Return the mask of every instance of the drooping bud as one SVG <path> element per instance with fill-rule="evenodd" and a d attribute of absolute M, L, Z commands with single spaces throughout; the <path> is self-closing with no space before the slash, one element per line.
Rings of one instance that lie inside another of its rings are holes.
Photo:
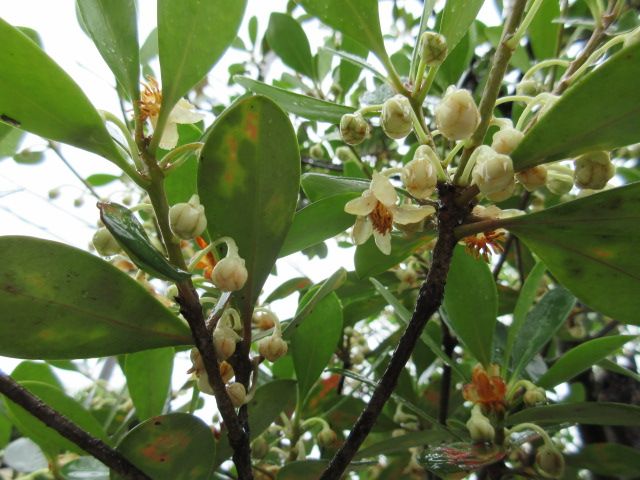
<path fill-rule="evenodd" d="M 517 173 L 516 174 L 516 178 L 523 186 L 527 191 L 531 192 L 538 188 L 544 186 L 547 180 L 547 168 L 543 165 L 538 165 Z"/>
<path fill-rule="evenodd" d="M 236 291 L 242 289 L 245 284 L 248 277 L 248 273 L 246 269 L 244 259 L 236 255 L 232 255 L 224 258 L 217 263 L 213 269 L 211 276 L 212 281 L 221 291 Z"/>
<path fill-rule="evenodd" d="M 48 192 L 48 198 L 52 200 L 57 199 L 60 195 L 60 189 L 57 187 L 52 189 Z"/>
<path fill-rule="evenodd" d="M 494 192 L 490 194 L 487 194 L 487 198 L 493 202 L 501 202 L 507 200 L 513 196 L 515 189 L 515 180 L 513 179 L 510 184 L 501 190 Z"/>
<path fill-rule="evenodd" d="M 495 152 L 492 148 L 485 145 L 482 145 L 473 152 L 470 162 L 475 162 L 472 174 L 473 181 L 478 187 L 483 194 L 488 195 L 504 191 L 512 186 L 514 179 L 514 173 L 512 160 L 509 156 Z"/>
<path fill-rule="evenodd" d="M 335 444 L 337 440 L 337 435 L 335 431 L 328 427 L 325 427 L 317 434 L 316 438 L 319 446 L 324 448 L 329 447 Z"/>
<path fill-rule="evenodd" d="M 264 458 L 269 452 L 269 445 L 266 439 L 261 435 L 254 440 L 251 444 L 251 453 L 254 458 Z"/>
<path fill-rule="evenodd" d="M 526 390 L 523 396 L 523 400 L 526 406 L 534 406 L 538 404 L 545 403 L 547 399 L 546 395 L 545 390 L 539 387 L 534 387 Z"/>
<path fill-rule="evenodd" d="M 351 149 L 350 147 L 345 146 L 341 146 L 336 148 L 335 152 L 336 158 L 342 162 L 353 161 L 358 161 L 357 157 Z"/>
<path fill-rule="evenodd" d="M 193 195 L 188 203 L 179 203 L 172 206 L 169 211 L 169 221 L 172 232 L 181 239 L 191 239 L 203 233 L 207 225 L 207 221 L 204 212 L 204 207 L 200 203 L 198 195 Z"/>
<path fill-rule="evenodd" d="M 203 393 L 210 395 L 214 395 L 214 391 L 209 380 L 208 376 L 206 372 L 204 372 L 199 376 L 197 377 L 197 381 L 198 389 Z"/>
<path fill-rule="evenodd" d="M 433 32 L 424 32 L 420 38 L 419 51 L 421 57 L 427 66 L 436 66 L 441 64 L 445 59 L 448 52 L 448 48 L 446 38 L 441 34 Z"/>
<path fill-rule="evenodd" d="M 495 430 L 494 428 L 486 417 L 482 415 L 476 415 L 472 414 L 471 418 L 466 422 L 466 426 L 470 434 L 471 438 L 474 442 L 492 442 L 495 437 Z"/>
<path fill-rule="evenodd" d="M 524 137 L 524 134 L 520 131 L 512 127 L 508 127 L 500 130 L 494 134 L 491 146 L 497 153 L 508 155 L 512 153 Z"/>
<path fill-rule="evenodd" d="M 436 187 L 437 181 L 437 173 L 433 162 L 439 162 L 439 160 L 431 147 L 426 145 L 422 145 L 417 148 L 413 158 L 403 169 L 401 175 L 402 180 L 409 193 L 419 199 L 426 199 L 430 197 Z"/>
<path fill-rule="evenodd" d="M 277 319 L 276 315 L 270 310 L 266 309 L 258 309 L 253 312 L 252 318 L 252 322 L 257 329 L 264 330 L 268 330 L 274 327 L 276 323 Z"/>
<path fill-rule="evenodd" d="M 480 123 L 480 113 L 469 91 L 453 87 L 449 87 L 444 97 L 435 109 L 435 119 L 439 130 L 448 140 L 461 140 L 469 138 Z"/>
<path fill-rule="evenodd" d="M 564 472 L 565 463 L 563 455 L 555 448 L 549 445 L 544 445 L 538 449 L 536 455 L 535 468 L 544 473 L 546 477 L 561 478 Z"/>
<path fill-rule="evenodd" d="M 363 142 L 368 135 L 370 130 L 370 125 L 361 114 L 356 112 L 356 113 L 343 115 L 340 122 L 340 133 L 343 141 L 350 145 L 357 145 Z"/>
<path fill-rule="evenodd" d="M 323 158 L 324 156 L 324 151 L 321 145 L 319 144 L 314 144 L 309 150 L 309 154 L 312 159 L 314 159 L 318 160 Z"/>
<path fill-rule="evenodd" d="M 98 229 L 92 238 L 92 242 L 95 249 L 100 255 L 105 256 L 111 256 L 116 254 L 121 251 L 121 247 L 111 233 L 107 229 L 103 227 Z"/>
<path fill-rule="evenodd" d="M 234 377 L 235 373 L 233 367 L 228 362 L 224 361 L 222 361 L 219 365 L 219 369 L 221 377 L 224 383 L 227 383 Z"/>
<path fill-rule="evenodd" d="M 269 361 L 274 362 L 286 354 L 288 350 L 288 344 L 278 335 L 274 334 L 261 340 L 258 345 L 258 349 L 260 354 Z"/>
<path fill-rule="evenodd" d="M 226 387 L 227 393 L 234 407 L 237 408 L 241 407 L 245 403 L 246 395 L 246 389 L 241 383 L 235 382 Z"/>
<path fill-rule="evenodd" d="M 615 167 L 611 161 L 609 153 L 604 151 L 598 151 L 585 154 L 579 157 L 574 161 L 575 167 L 574 179 L 576 186 L 582 189 L 587 189 L 600 190 L 605 187 L 607 183 L 615 174 Z"/>
<path fill-rule="evenodd" d="M 219 324 L 213 332 L 213 341 L 217 355 L 219 360 L 225 360 L 235 353 L 236 346 L 236 342 L 240 341 L 241 337 L 230 327 Z"/>
<path fill-rule="evenodd" d="M 546 186 L 550 192 L 556 195 L 563 195 L 569 192 L 573 187 L 574 181 L 572 168 L 562 165 L 547 165 L 547 179 Z"/>
<path fill-rule="evenodd" d="M 411 113 L 411 106 L 409 100 L 402 95 L 397 94 L 384 102 L 380 118 L 381 125 L 386 135 L 395 139 L 402 139 L 411 133 L 413 127 Z"/>
<path fill-rule="evenodd" d="M 534 97 L 542 92 L 544 87 L 538 81 L 531 79 L 521 81 L 521 82 L 516 85 L 516 94 L 518 95 L 529 96 Z"/>

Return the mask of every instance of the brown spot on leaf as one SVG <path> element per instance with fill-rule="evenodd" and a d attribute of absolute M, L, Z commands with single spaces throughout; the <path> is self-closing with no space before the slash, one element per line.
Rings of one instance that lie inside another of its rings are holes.
<path fill-rule="evenodd" d="M 257 138 L 258 133 L 257 120 L 257 114 L 253 112 L 248 112 L 246 116 L 245 129 L 248 138 L 254 142 Z"/>

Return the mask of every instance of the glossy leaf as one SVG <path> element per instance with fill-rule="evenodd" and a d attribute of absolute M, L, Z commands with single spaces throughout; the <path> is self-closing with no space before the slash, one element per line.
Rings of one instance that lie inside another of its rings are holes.
<path fill-rule="evenodd" d="M 99 202 L 98 206 L 101 219 L 105 226 L 112 234 L 129 257 L 139 268 L 156 277 L 179 282 L 190 277 L 189 273 L 181 270 L 171 264 L 162 253 L 157 250 L 151 243 L 145 230 L 130 210 L 123 206 L 112 202 Z"/>
<path fill-rule="evenodd" d="M 8 157 L 12 157 L 18 152 L 23 139 L 26 133 L 21 129 L 15 128 L 5 123 L 0 122 L 0 159 Z"/>
<path fill-rule="evenodd" d="M 308 39 L 301 25 L 293 18 L 289 15 L 284 13 L 273 12 L 270 17 L 268 27 L 266 33 L 266 38 L 270 46 L 273 50 L 282 60 L 284 64 L 290 67 L 294 70 L 311 78 L 315 78 L 313 59 Z"/>
<path fill-rule="evenodd" d="M 573 454 L 565 455 L 566 463 L 570 466 L 582 469 L 586 469 L 592 474 L 630 479 L 636 478 L 640 478 L 640 452 L 635 448 L 621 444 L 611 443 L 595 443 L 582 446 L 578 452 Z"/>
<path fill-rule="evenodd" d="M 304 321 L 298 327 L 291 339 L 291 348 L 298 385 L 299 395 L 299 401 L 302 402 L 328 363 L 336 349 L 341 335 L 343 323 L 342 304 L 334 292 L 319 301 Z M 314 292 L 310 292 L 300 300 L 299 311 L 313 296 Z"/>
<path fill-rule="evenodd" d="M 192 415 L 181 413 L 174 413 L 152 418 L 138 425 L 127 434 L 117 446 L 117 450 L 151 478 L 179 480 L 208 479 L 213 470 L 215 451 L 215 443 L 212 431 L 203 421 Z M 119 480 L 121 477 L 112 473 L 110 478 Z"/>
<path fill-rule="evenodd" d="M 507 220 L 507 228 L 520 237 L 533 252 L 541 258 L 555 277 L 582 301 L 594 309 L 623 322 L 640 325 L 637 313 L 640 309 L 640 298 L 637 293 L 640 288 L 640 258 L 636 253 L 636 239 L 640 237 L 640 183 L 635 183 L 562 204 L 544 211 Z"/>
<path fill-rule="evenodd" d="M 346 193 L 361 193 L 370 187 L 370 181 L 359 178 L 355 178 L 341 177 L 324 174 L 312 173 L 305 173 L 301 179 L 301 185 L 306 195 L 312 202 L 316 202 L 323 198 Z"/>
<path fill-rule="evenodd" d="M 11 372 L 11 376 L 16 382 L 31 381 L 35 381 L 47 384 L 61 390 L 65 390 L 60 380 L 47 363 L 30 361 L 23 361 Z"/>
<path fill-rule="evenodd" d="M 10 420 L 6 415 L 6 414 L 0 411 L 0 449 L 4 450 L 6 445 L 8 444 L 11 438 L 13 426 Z"/>
<path fill-rule="evenodd" d="M 60 473 L 63 480 L 109 480 L 109 469 L 99 461 L 93 457 L 86 456 L 74 459 L 67 463 L 60 469 Z"/>
<path fill-rule="evenodd" d="M 204 77 L 220 58 L 235 38 L 244 14 L 246 0 L 239 0 L 231 2 L 223 0 L 159 0 L 157 5 L 158 31 L 158 44 L 162 78 L 163 98 L 162 109 L 158 123 L 163 123 L 177 101 Z"/>
<path fill-rule="evenodd" d="M 285 298 L 294 293 L 302 291 L 312 285 L 311 280 L 307 277 L 294 277 L 284 282 L 271 292 L 264 301 L 265 305 L 275 301 Z"/>
<path fill-rule="evenodd" d="M 358 193 L 347 193 L 325 198 L 310 204 L 296 212 L 290 229 L 280 252 L 278 256 L 283 257 L 309 247 L 343 232 L 353 224 L 355 217 L 344 212 L 344 206 L 350 200 L 356 197 Z"/>
<path fill-rule="evenodd" d="M 442 15 L 439 32 L 446 38 L 448 51 L 452 52 L 460 41 L 467 33 L 471 25 L 476 18 L 478 13 L 485 0 L 447 0 Z"/>
<path fill-rule="evenodd" d="M 202 149 L 198 175 L 198 191 L 208 219 L 208 230 L 212 239 L 230 235 L 239 246 L 239 255 L 244 258 L 249 275 L 247 282 L 236 298 L 246 316 L 250 317 L 253 306 L 274 264 L 292 222 L 299 190 L 300 160 L 296 135 L 286 114 L 272 101 L 265 97 L 256 96 L 240 99 L 219 116 L 212 128 Z"/>
<path fill-rule="evenodd" d="M 550 405 L 528 408 L 506 418 L 506 426 L 516 425 L 520 423 L 530 422 L 542 425 L 557 425 L 567 423 L 576 423 L 590 425 L 605 425 L 630 427 L 635 426 L 640 426 L 640 406 L 609 402 L 582 402 Z"/>
<path fill-rule="evenodd" d="M 17 29 L 0 19 L 0 43 L 3 47 L 0 51 L 0 62 L 2 69 L 0 76 L 0 119 L 4 122 L 49 139 L 66 143 L 102 156 L 121 166 L 125 162 L 110 136 L 100 116 L 81 89 L 38 45 Z"/>
<path fill-rule="evenodd" d="M 245 88 L 257 94 L 263 95 L 269 98 L 275 102 L 282 108 L 288 112 L 298 116 L 312 120 L 338 124 L 344 114 L 355 112 L 354 108 L 322 100 L 296 93 L 255 80 L 247 77 L 239 76 L 233 76 L 234 81 Z"/>
<path fill-rule="evenodd" d="M 521 170 L 540 164 L 577 156 L 583 153 L 596 150 L 610 150 L 640 141 L 640 91 L 637 87 L 636 80 L 640 74 L 640 42 L 618 52 L 600 66 L 577 81 L 529 131 L 512 155 L 515 170 Z"/>
<path fill-rule="evenodd" d="M 429 430 L 408 432 L 408 433 L 383 440 L 360 450 L 359 450 L 354 459 L 363 459 L 369 457 L 376 457 L 379 455 L 386 455 L 405 451 L 410 448 L 427 444 L 436 444 L 453 438 L 444 430 L 431 429 Z"/>
<path fill-rule="evenodd" d="M 117 81 L 124 89 L 132 101 L 137 101 L 139 97 L 140 64 L 139 57 L 136 4 L 135 0 L 77 0 L 76 3 L 87 32 L 105 61 L 115 76 Z"/>
<path fill-rule="evenodd" d="M 102 441 L 109 443 L 105 433 L 98 421 L 75 400 L 63 393 L 60 389 L 41 382 L 25 381 L 20 384 L 38 397 L 46 404 L 67 417 L 81 428 Z M 35 442 L 49 455 L 56 455 L 65 451 L 71 451 L 77 453 L 83 453 L 82 449 L 62 436 L 25 410 L 5 397 L 4 399 L 7 410 L 13 422 L 24 435 L 30 438 Z"/>
<path fill-rule="evenodd" d="M 610 371 L 617 374 L 628 377 L 636 381 L 636 382 L 640 382 L 640 375 L 637 373 L 629 369 L 619 365 L 615 362 L 609 359 L 605 359 L 599 362 L 598 361 L 598 366 L 602 368 Z"/>
<path fill-rule="evenodd" d="M 192 342 L 190 332 L 186 325 L 151 296 L 145 288 L 127 275 L 106 262 L 86 252 L 59 243 L 27 237 L 0 237 L 0 306 L 0 351 L 2 355 L 24 358 L 62 359 L 67 358 L 90 358 L 113 355 L 172 345 L 188 345 Z"/>
<path fill-rule="evenodd" d="M 411 254 L 434 238 L 433 232 L 422 232 L 419 234 L 406 236 L 402 234 L 392 234 L 391 247 L 391 251 L 389 255 L 383 254 L 375 244 L 373 237 L 363 244 L 357 246 L 354 258 L 355 268 L 357 275 L 361 278 L 373 277 L 382 273 L 397 265 L 408 258 Z M 355 222 L 355 217 L 350 214 L 351 220 L 350 226 Z"/>
<path fill-rule="evenodd" d="M 522 370 L 544 346 L 564 323 L 575 304 L 575 298 L 565 289 L 558 287 L 548 292 L 531 310 L 520 330 L 513 349 L 513 362 L 514 368 L 513 377 L 517 378 Z"/>
<path fill-rule="evenodd" d="M 546 389 L 550 389 L 562 383 L 571 379 L 622 347 L 626 343 L 637 337 L 633 335 L 620 335 L 594 339 L 583 343 L 568 351 L 554 363 L 551 367 L 536 383 L 539 386 Z"/>
<path fill-rule="evenodd" d="M 493 338 L 498 307 L 498 298 L 496 286 L 491 271 L 486 263 L 480 259 L 476 259 L 466 252 L 462 246 L 456 246 L 446 283 L 443 305 L 446 311 L 446 319 L 451 329 L 474 357 L 485 366 L 491 362 L 493 353 Z"/>
<path fill-rule="evenodd" d="M 553 21 L 560 17 L 560 2 L 554 1 L 542 1 L 536 14 L 528 29 L 528 35 L 535 58 L 539 61 L 557 56 L 558 35 L 562 25 Z"/>
<path fill-rule="evenodd" d="M 98 187 L 106 185 L 118 180 L 120 177 L 115 175 L 107 174 L 93 174 L 88 176 L 85 180 L 91 185 L 95 187 Z"/>
<path fill-rule="evenodd" d="M 147 350 L 126 355 L 123 369 L 127 382 L 127 388 L 136 409 L 137 418 L 141 421 L 162 414 L 170 392 L 171 380 L 175 352 L 173 347 L 168 347 L 159 349 Z"/>

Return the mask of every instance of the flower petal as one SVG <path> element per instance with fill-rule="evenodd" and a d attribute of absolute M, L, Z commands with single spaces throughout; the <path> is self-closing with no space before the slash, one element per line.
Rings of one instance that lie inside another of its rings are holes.
<path fill-rule="evenodd" d="M 347 213 L 360 216 L 365 216 L 372 212 L 375 207 L 377 203 L 377 200 L 373 194 L 368 190 L 363 192 L 362 196 L 351 200 L 345 204 L 344 211 Z"/>
<path fill-rule="evenodd" d="M 391 236 L 390 232 L 383 234 L 374 229 L 373 233 L 375 242 L 377 246 L 383 254 L 388 255 L 391 253 Z"/>
<path fill-rule="evenodd" d="M 416 223 L 431 215 L 435 212 L 434 208 L 430 206 L 408 205 L 402 205 L 390 209 L 392 210 L 394 222 L 404 225 Z"/>
<path fill-rule="evenodd" d="M 196 123 L 203 119 L 204 115 L 195 111 L 195 107 L 191 103 L 184 99 L 180 99 L 171 112 L 169 116 L 169 122 L 172 122 L 182 124 L 191 124 Z"/>
<path fill-rule="evenodd" d="M 360 245 L 364 243 L 368 240 L 371 235 L 373 228 L 372 224 L 368 217 L 364 216 L 359 216 L 356 220 L 353 228 L 352 235 L 355 244 Z"/>
<path fill-rule="evenodd" d="M 162 131 L 162 137 L 159 143 L 160 148 L 167 150 L 171 150 L 176 147 L 179 139 L 177 124 L 170 121 L 166 123 L 163 133 Z"/>
<path fill-rule="evenodd" d="M 395 189 L 387 177 L 377 172 L 373 172 L 372 180 L 370 188 L 377 199 L 387 207 L 394 205 L 398 199 Z"/>

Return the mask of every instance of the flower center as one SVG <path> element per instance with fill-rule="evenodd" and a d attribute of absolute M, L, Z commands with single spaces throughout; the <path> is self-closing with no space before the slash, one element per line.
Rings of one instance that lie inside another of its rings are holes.
<path fill-rule="evenodd" d="M 156 118 L 158 117 L 162 101 L 162 93 L 155 78 L 148 76 L 147 78 L 149 83 L 141 82 L 145 89 L 141 93 L 141 98 L 139 102 L 140 112 L 140 120 L 143 121 L 149 118 Z"/>
<path fill-rule="evenodd" d="M 377 202 L 376 206 L 369 216 L 375 230 L 380 233 L 384 235 L 391 231 L 393 222 L 393 216 L 391 212 L 385 205 L 380 202 Z"/>

